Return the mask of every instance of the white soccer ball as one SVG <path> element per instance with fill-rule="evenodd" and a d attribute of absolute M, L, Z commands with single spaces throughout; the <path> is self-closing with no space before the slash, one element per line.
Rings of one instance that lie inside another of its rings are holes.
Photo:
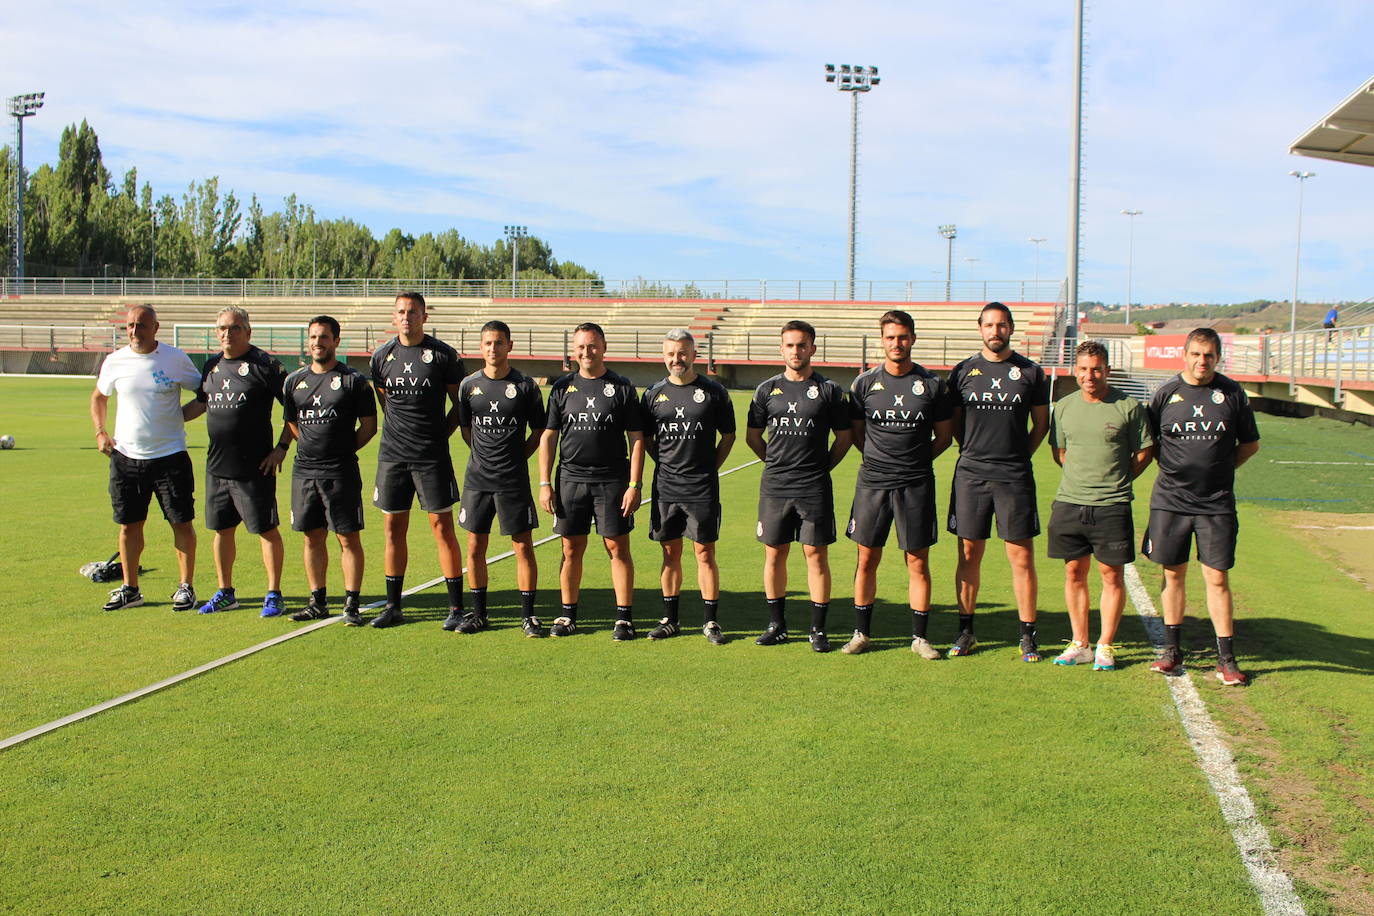
<path fill-rule="evenodd" d="M 7 434 L 5 435 L 0 435 L 0 449 L 8 450 L 15 448 L 15 441 L 13 436 Z"/>

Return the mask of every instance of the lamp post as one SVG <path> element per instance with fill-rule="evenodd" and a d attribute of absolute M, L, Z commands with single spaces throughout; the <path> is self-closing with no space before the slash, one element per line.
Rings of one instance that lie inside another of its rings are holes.
<path fill-rule="evenodd" d="M 1316 175 L 1313 171 L 1307 171 L 1291 170 L 1288 174 L 1298 179 L 1299 183 L 1297 218 L 1297 233 L 1294 278 L 1294 289 L 1290 312 L 1290 334 L 1296 333 L 1296 312 L 1298 297 L 1300 263 L 1301 255 L 1303 205 L 1303 192 L 1305 181 Z"/>
<path fill-rule="evenodd" d="M 521 225 L 506 225 L 504 229 L 506 238 L 511 246 L 512 254 L 512 299 L 517 295 L 518 259 L 519 240 L 528 237 L 528 227 Z"/>
<path fill-rule="evenodd" d="M 968 266 L 968 279 L 971 285 L 975 281 L 974 271 L 974 266 L 979 259 L 975 257 L 965 257 L 963 259 Z"/>
<path fill-rule="evenodd" d="M 150 218 L 150 270 L 152 285 L 152 294 L 156 295 L 156 212 L 152 209 L 150 204 L 149 214 Z"/>
<path fill-rule="evenodd" d="M 957 227 L 953 224 L 946 224 L 938 227 L 939 234 L 947 241 L 946 299 L 946 301 L 951 301 L 952 264 L 954 241 L 957 236 Z"/>
<path fill-rule="evenodd" d="M 24 218 L 23 197 L 24 185 L 23 162 L 23 120 L 32 116 L 43 106 L 45 92 L 20 94 L 9 98 L 9 113 L 15 120 L 15 186 L 12 236 L 14 277 L 20 281 L 24 276 L 24 245 L 23 240 Z"/>
<path fill-rule="evenodd" d="M 1032 237 L 1027 240 L 1035 245 L 1035 252 L 1034 285 L 1036 292 L 1035 294 L 1038 296 L 1040 245 L 1048 239 L 1041 237 Z"/>
<path fill-rule="evenodd" d="M 1125 324 L 1130 327 L 1130 313 L 1132 298 L 1133 261 L 1133 240 L 1134 218 L 1144 212 L 1138 209 L 1123 209 L 1119 212 L 1130 217 L 1130 226 L 1128 250 L 1127 295 L 1125 305 Z"/>
<path fill-rule="evenodd" d="M 855 299 L 855 271 L 857 220 L 857 174 L 858 150 L 859 96 L 872 90 L 880 81 L 877 67 L 826 64 L 824 68 L 826 82 L 834 84 L 839 91 L 849 93 L 851 100 L 851 132 L 847 280 L 847 293 L 850 300 Z"/>

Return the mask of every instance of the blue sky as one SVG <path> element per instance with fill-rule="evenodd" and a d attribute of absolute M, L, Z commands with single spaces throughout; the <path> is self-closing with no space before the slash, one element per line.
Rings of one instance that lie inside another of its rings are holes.
<path fill-rule="evenodd" d="M 522 223 L 552 244 L 556 255 L 598 269 L 606 278 L 842 280 L 845 270 L 849 133 L 848 101 L 822 81 L 824 62 L 878 65 L 883 83 L 862 101 L 858 278 L 927 281 L 944 277 L 945 246 L 935 227 L 957 223 L 956 279 L 1030 280 L 1039 236 L 1042 279 L 1063 275 L 1066 236 L 1073 6 L 1067 2 L 871 2 L 846 15 L 835 4 L 705 1 L 683 6 L 615 2 L 315 3 L 70 2 L 34 6 L 11 27 L 0 78 L 4 95 L 45 89 L 48 105 L 26 124 L 26 163 L 54 160 L 62 126 L 89 119 L 116 176 L 133 164 L 158 193 L 179 193 L 189 181 L 216 175 L 243 198 L 254 191 L 270 206 L 292 192 L 325 216 L 352 216 L 381 234 L 394 225 L 413 232 L 455 227 L 471 238 L 490 242 L 506 223 Z M 1297 190 L 1290 168 L 1318 172 L 1306 185 L 1301 295 L 1316 299 L 1374 297 L 1374 169 L 1288 156 L 1288 144 L 1373 73 L 1367 52 L 1374 7 L 1355 0 L 1318 0 L 1302 5 L 1162 0 L 1089 5 L 1082 298 L 1116 302 L 1125 297 L 1129 208 L 1145 211 L 1135 222 L 1135 301 L 1233 301 L 1287 297 L 1292 290 Z"/>

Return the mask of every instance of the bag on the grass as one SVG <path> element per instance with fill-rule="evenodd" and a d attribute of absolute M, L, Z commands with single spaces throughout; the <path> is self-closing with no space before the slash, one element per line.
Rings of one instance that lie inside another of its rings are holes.
<path fill-rule="evenodd" d="M 123 581 L 123 571 L 122 564 L 119 559 L 119 554 L 117 550 L 107 561 L 92 561 L 82 566 L 79 571 L 81 575 L 88 578 L 97 583 L 116 581 Z"/>

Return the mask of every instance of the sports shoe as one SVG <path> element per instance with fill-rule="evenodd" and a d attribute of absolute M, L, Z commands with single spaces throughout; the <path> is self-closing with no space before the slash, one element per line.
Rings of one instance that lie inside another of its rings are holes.
<path fill-rule="evenodd" d="M 718 646 L 725 644 L 726 641 L 723 633 L 718 623 L 714 621 L 704 624 L 702 631 L 705 638 L 709 644 Z"/>
<path fill-rule="evenodd" d="M 381 612 L 372 620 L 370 625 L 375 628 L 386 628 L 404 623 L 405 619 L 399 606 L 387 604 Z"/>
<path fill-rule="evenodd" d="M 1103 643 L 1097 643 L 1093 664 L 1093 670 L 1106 671 L 1116 670 L 1115 647 L 1109 644 Z"/>
<path fill-rule="evenodd" d="M 761 646 L 771 646 L 780 644 L 786 642 L 788 638 L 788 632 L 785 626 L 770 625 L 760 636 L 756 638 L 755 643 Z"/>
<path fill-rule="evenodd" d="M 947 653 L 947 657 L 958 657 L 970 655 L 977 643 L 976 639 L 971 631 L 962 631 L 957 636 Z"/>
<path fill-rule="evenodd" d="M 522 629 L 526 637 L 533 638 L 540 638 L 545 636 L 545 632 L 540 621 L 534 616 L 522 618 Z"/>
<path fill-rule="evenodd" d="M 1061 666 L 1073 666 L 1081 664 L 1090 664 L 1094 661 L 1093 653 L 1086 645 L 1071 640 L 1065 650 L 1054 659 L 1054 664 Z"/>
<path fill-rule="evenodd" d="M 812 630 L 808 637 L 810 645 L 813 651 L 819 653 L 826 653 L 831 651 L 831 645 L 825 632 L 820 630 Z"/>
<path fill-rule="evenodd" d="M 1219 659 L 1215 674 L 1216 678 L 1225 686 L 1243 686 L 1248 683 L 1249 677 L 1240 671 L 1234 656 L 1227 656 Z"/>
<path fill-rule="evenodd" d="M 475 611 L 471 611 L 463 615 L 463 616 L 457 627 L 457 631 L 464 634 L 473 634 L 487 628 L 489 624 L 487 617 Z"/>
<path fill-rule="evenodd" d="M 233 592 L 227 592 L 223 589 L 217 589 L 208 601 L 199 608 L 198 614 L 210 614 L 225 611 L 236 610 L 239 606 L 236 596 Z"/>
<path fill-rule="evenodd" d="M 617 620 L 614 625 L 612 636 L 614 641 L 629 641 L 635 639 L 636 636 L 632 622 L 625 620 Z"/>
<path fill-rule="evenodd" d="M 279 591 L 268 591 L 264 598 L 261 614 L 261 618 L 271 618 L 280 616 L 284 611 L 284 604 L 283 597 Z"/>
<path fill-rule="evenodd" d="M 1034 663 L 1041 661 L 1041 656 L 1036 641 L 1033 636 L 1023 634 L 1020 638 L 1020 647 L 1021 659 L 1023 662 Z"/>
<path fill-rule="evenodd" d="M 197 599 L 194 588 L 190 583 L 181 583 L 172 596 L 172 611 L 179 612 L 190 610 L 196 605 Z"/>
<path fill-rule="evenodd" d="M 855 629 L 852 637 L 841 649 L 841 653 L 850 655 L 861 654 L 867 650 L 871 642 L 870 637 Z"/>
<path fill-rule="evenodd" d="M 1168 676 L 1182 675 L 1184 668 L 1182 654 L 1178 647 L 1165 647 L 1159 656 L 1150 666 L 1150 670 Z"/>
<path fill-rule="evenodd" d="M 671 621 L 666 617 L 660 620 L 658 624 L 647 634 L 647 638 L 651 640 L 659 640 L 669 638 L 678 634 L 680 630 L 680 625 L 676 622 Z"/>
<path fill-rule="evenodd" d="M 569 636 L 576 632 L 576 624 L 571 618 L 564 616 L 556 618 L 548 634 L 553 637 L 564 637 Z"/>
<path fill-rule="evenodd" d="M 302 622 L 325 619 L 331 616 L 326 606 L 318 604 L 312 599 L 303 610 L 297 612 L 291 615 L 291 620 L 297 622 Z"/>
<path fill-rule="evenodd" d="M 109 593 L 109 599 L 103 606 L 103 611 L 113 611 L 143 605 L 143 597 L 139 588 L 135 586 L 120 585 Z"/>
<path fill-rule="evenodd" d="M 364 621 L 359 606 L 355 604 L 345 604 L 343 615 L 343 622 L 345 626 L 355 627 L 364 626 Z"/>
<path fill-rule="evenodd" d="M 933 646 L 926 637 L 913 637 L 911 651 L 925 659 L 930 660 L 937 660 L 942 657 L 940 651 Z"/>
<path fill-rule="evenodd" d="M 451 608 L 448 615 L 442 624 L 442 630 L 451 632 L 457 629 L 464 616 L 463 611 L 457 608 Z"/>

